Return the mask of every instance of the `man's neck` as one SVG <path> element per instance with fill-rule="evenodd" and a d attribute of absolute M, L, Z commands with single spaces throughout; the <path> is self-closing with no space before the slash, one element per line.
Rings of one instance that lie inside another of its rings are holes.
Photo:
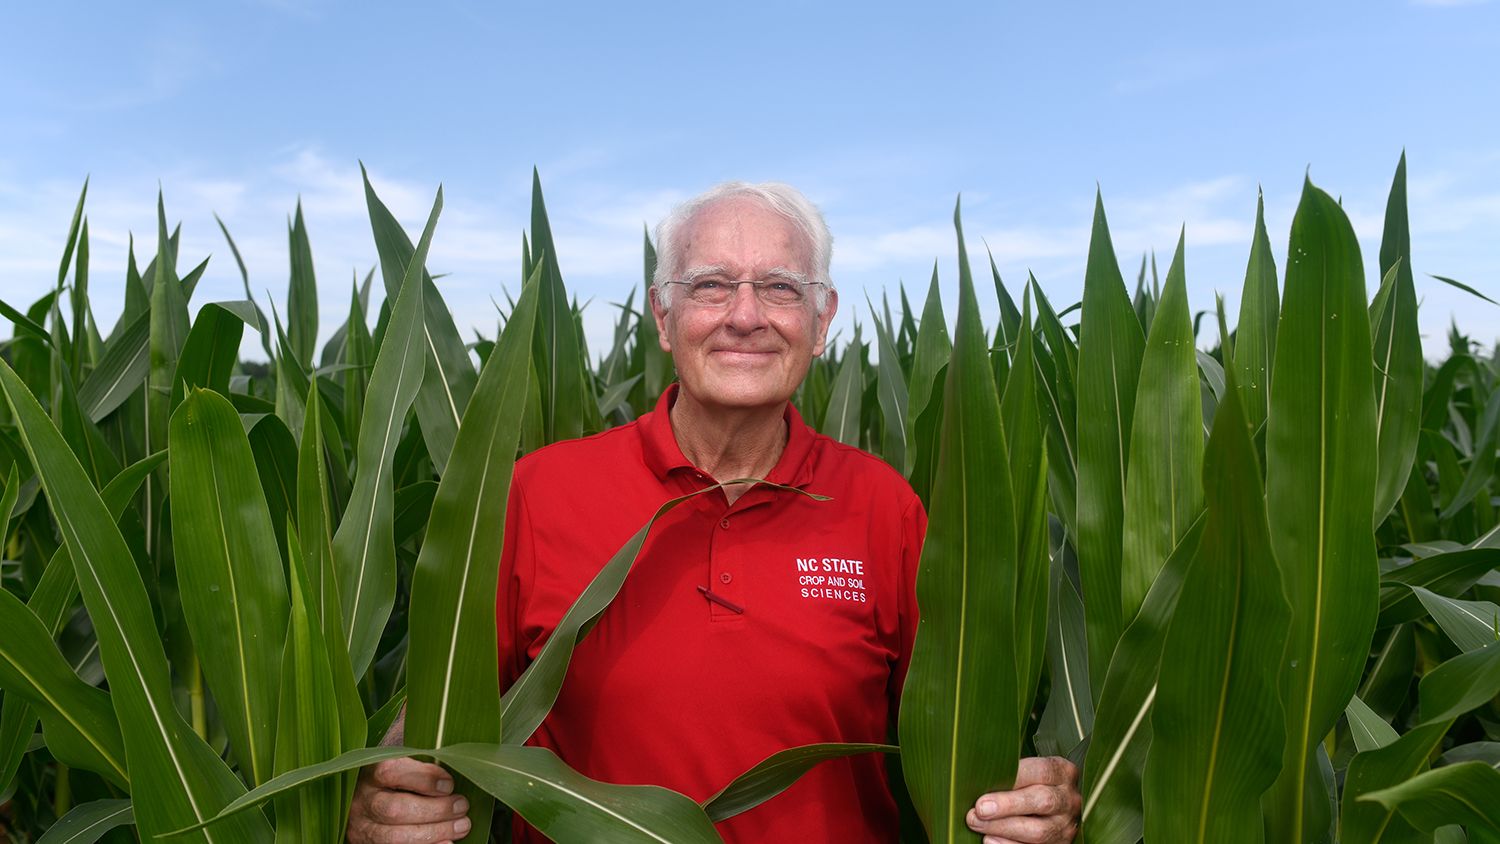
<path fill-rule="evenodd" d="M 784 407 L 736 409 L 715 408 L 711 411 L 680 390 L 669 414 L 675 439 L 684 456 L 693 464 L 719 482 L 742 478 L 764 479 L 775 466 L 785 448 L 788 436 Z M 749 487 L 736 485 L 725 489 L 726 497 L 732 503 Z"/>

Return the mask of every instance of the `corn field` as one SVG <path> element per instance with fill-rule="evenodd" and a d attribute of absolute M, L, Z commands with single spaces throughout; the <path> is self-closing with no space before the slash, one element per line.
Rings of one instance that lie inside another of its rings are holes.
<path fill-rule="evenodd" d="M 815 429 L 880 456 L 907 477 L 932 515 L 917 586 L 922 619 L 892 745 L 817 745 L 778 752 L 701 804 L 669 790 L 592 782 L 542 748 L 524 746 L 556 699 L 572 650 L 621 587 L 649 525 L 601 568 L 518 683 L 499 689 L 494 602 L 507 487 L 518 454 L 623 423 L 650 409 L 674 375 L 645 302 L 656 256 L 646 239 L 642 284 L 625 291 L 609 349 L 586 348 L 579 305 L 567 294 L 538 179 L 517 290 L 494 337 L 465 341 L 425 266 L 442 207 L 442 190 L 415 244 L 365 180 L 377 268 L 346 292 L 317 285 L 301 208 L 289 224 L 290 288 L 282 307 L 257 302 L 229 230 L 219 223 L 245 284 L 243 301 L 192 302 L 207 261 L 189 267 L 160 199 L 152 257 L 129 255 L 121 318 L 103 331 L 91 305 L 86 185 L 67 235 L 55 284 L 26 308 L 0 303 L 15 332 L 0 352 L 0 468 L 5 551 L 0 601 L 0 841 L 328 842 L 341 840 L 358 767 L 403 754 L 439 761 L 458 775 L 481 841 L 495 812 L 516 812 L 556 841 L 719 841 L 713 823 L 769 800 L 824 758 L 883 751 L 905 810 L 902 841 L 975 841 L 962 816 L 978 794 L 1011 785 L 1020 756 L 1066 755 L 1083 767 L 1083 842 L 1500 842 L 1500 358 L 1455 331 L 1445 349 L 1421 348 L 1402 156 L 1389 196 L 1378 266 L 1368 270 L 1342 205 L 1308 181 L 1281 254 L 1257 209 L 1238 314 L 1190 311 L 1182 240 L 1162 279 L 1152 262 L 1127 286 L 1098 201 L 1080 303 L 1051 303 L 1038 282 L 971 270 L 957 208 L 957 323 L 949 330 L 936 271 L 917 308 L 904 289 L 862 307 L 853 336 L 815 361 L 794 402 Z M 348 299 L 348 317 L 319 349 L 319 295 Z M 406 748 L 377 746 L 403 705 Z M 270 364 L 238 359 L 247 330 Z M 998 297 L 997 325 L 981 325 L 979 298 Z"/>

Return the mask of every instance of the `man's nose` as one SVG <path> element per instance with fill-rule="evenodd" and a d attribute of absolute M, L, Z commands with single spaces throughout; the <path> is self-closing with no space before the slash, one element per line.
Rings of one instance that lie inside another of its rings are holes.
<path fill-rule="evenodd" d="M 734 294 L 729 303 L 727 320 L 733 329 L 744 332 L 752 331 L 766 325 L 765 309 L 753 284 L 741 283 L 736 285 Z"/>

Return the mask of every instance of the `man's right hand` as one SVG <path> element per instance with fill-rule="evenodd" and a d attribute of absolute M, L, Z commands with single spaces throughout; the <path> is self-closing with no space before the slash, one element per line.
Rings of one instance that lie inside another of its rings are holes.
<path fill-rule="evenodd" d="M 466 816 L 468 801 L 453 794 L 453 777 L 440 766 L 407 758 L 399 758 L 380 762 L 361 771 L 352 802 L 346 835 L 349 844 L 437 844 L 463 838 L 471 829 L 471 822 Z"/>

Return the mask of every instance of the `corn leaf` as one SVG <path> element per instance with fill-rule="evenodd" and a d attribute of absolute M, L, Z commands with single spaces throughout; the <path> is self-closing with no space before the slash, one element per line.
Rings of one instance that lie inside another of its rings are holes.
<path fill-rule="evenodd" d="M 1045 347 L 1039 345 L 1034 349 L 1039 384 L 1043 392 L 1044 420 L 1047 424 L 1048 472 L 1049 497 L 1055 511 L 1071 536 L 1076 536 L 1077 463 L 1076 396 L 1075 382 L 1077 350 L 1033 276 L 1028 285 L 1035 297 L 1038 314 L 1038 325 L 1046 342 Z"/>
<path fill-rule="evenodd" d="M 97 841 L 111 830 L 134 823 L 134 815 L 130 799 L 101 799 L 78 805 L 61 818 L 38 840 L 36 844 L 90 844 Z"/>
<path fill-rule="evenodd" d="M 712 821 L 718 823 L 755 807 L 784 791 L 804 774 L 823 761 L 874 752 L 894 753 L 900 750 L 894 745 L 863 743 L 827 743 L 790 748 L 773 754 L 740 775 L 701 804 Z"/>
<path fill-rule="evenodd" d="M 290 278 L 287 297 L 287 303 L 291 348 L 297 359 L 311 363 L 315 360 L 315 348 L 318 326 L 318 308 L 316 282 L 311 249 L 299 199 L 294 218 L 288 229 L 290 264 Z"/>
<path fill-rule="evenodd" d="M 981 794 L 1011 786 L 1020 757 L 1022 716 L 1016 710 L 1024 678 L 1017 673 L 1017 631 L 1024 623 L 1014 602 L 1020 570 L 1016 509 L 1000 401 L 994 382 L 956 207 L 954 228 L 958 229 L 960 286 L 958 324 L 944 392 L 943 426 L 933 483 L 931 515 L 917 578 L 917 598 L 921 614 L 901 702 L 898 731 L 903 750 L 902 767 L 908 789 L 932 841 L 949 843 L 970 835 L 963 816 Z"/>
<path fill-rule="evenodd" d="M 904 471 L 910 431 L 906 415 L 909 401 L 905 376 L 901 368 L 900 359 L 891 336 L 893 326 L 880 320 L 870 305 L 877 336 L 877 397 L 883 419 L 883 438 L 881 444 L 881 456 L 898 471 Z"/>
<path fill-rule="evenodd" d="M 1142 805 L 1142 777 L 1152 739 L 1151 711 L 1157 692 L 1157 682 L 1166 630 L 1177 606 L 1186 571 L 1197 552 L 1204 524 L 1201 518 L 1192 525 L 1159 573 L 1133 622 L 1125 629 L 1109 667 L 1095 717 L 1095 722 L 1083 768 L 1083 803 L 1081 835 L 1090 844 L 1133 844 L 1141 838 L 1143 828 Z"/>
<path fill-rule="evenodd" d="M 470 400 L 454 446 L 454 457 L 439 485 L 411 586 L 408 698 L 404 740 L 412 745 L 440 747 L 466 742 L 499 742 L 502 727 L 495 616 L 495 602 L 508 496 L 529 384 L 528 372 L 539 291 L 534 281 L 525 287 Z M 492 805 L 483 791 L 463 787 L 470 800 L 469 814 L 476 836 L 487 838 Z"/>
<path fill-rule="evenodd" d="M 935 452 L 935 440 L 929 441 L 918 436 L 918 421 L 934 398 L 935 385 L 951 354 L 952 344 L 949 338 L 942 307 L 936 265 L 933 272 L 916 336 L 909 382 L 909 403 L 905 418 L 909 427 L 907 460 L 904 474 L 911 478 L 919 493 L 925 493 L 931 478 L 919 479 L 913 474 L 920 452 Z"/>
<path fill-rule="evenodd" d="M 1017 567 L 1015 575 L 1013 604 L 1016 614 L 1014 629 L 1018 712 L 1030 713 L 1047 646 L 1047 583 L 1050 556 L 1047 505 L 1047 460 L 1033 357 L 1035 346 L 1028 295 L 1011 331 L 1015 367 L 1002 391 L 1001 416 L 1010 466 L 1015 512 Z"/>
<path fill-rule="evenodd" d="M 673 363 L 669 355 L 660 348 L 658 331 L 651 306 L 654 297 L 651 289 L 657 264 L 657 256 L 648 233 L 643 232 L 644 263 L 643 268 L 644 282 L 647 294 L 643 303 L 642 315 L 637 324 L 636 351 L 641 359 L 639 364 L 633 367 L 644 374 L 643 390 L 638 407 L 647 407 L 666 389 L 673 376 Z"/>
<path fill-rule="evenodd" d="M 332 541 L 334 516 L 330 508 L 328 461 L 324 459 L 326 441 L 321 423 L 325 415 L 318 389 L 309 391 L 309 404 L 297 467 L 297 499 L 299 535 L 305 570 L 311 587 L 310 602 L 320 627 L 319 639 L 326 649 L 328 664 L 332 673 L 339 718 L 341 751 L 364 746 L 365 713 L 360 701 L 343 631 L 342 611 Z"/>
<path fill-rule="evenodd" d="M 1237 383 L 1242 395 L 1247 418 L 1253 430 L 1258 430 L 1267 418 L 1280 312 L 1277 272 L 1264 220 L 1264 196 L 1258 191 L 1255 229 L 1241 297 L 1239 319 L 1235 332 L 1234 366 L 1237 373 Z"/>
<path fill-rule="evenodd" d="M 248 442 L 235 409 L 218 393 L 194 388 L 172 416 L 169 455 L 173 544 L 180 596 L 186 620 L 236 760 L 253 786 L 271 777 L 276 740 L 277 687 L 288 620 L 288 595 L 281 557 Z"/>
<path fill-rule="evenodd" d="M 1446 597 L 1455 597 L 1471 587 L 1487 574 L 1500 567 L 1500 548 L 1478 547 L 1426 556 L 1414 562 L 1382 573 L 1378 624 L 1382 627 L 1416 620 L 1425 614 L 1424 608 L 1414 592 L 1408 587 L 1419 586 Z"/>
<path fill-rule="evenodd" d="M 1454 644 L 1463 652 L 1476 650 L 1500 639 L 1500 606 L 1488 601 L 1469 601 L 1450 598 L 1434 593 L 1419 586 L 1412 586 L 1412 590 L 1437 624 Z"/>
<path fill-rule="evenodd" d="M 1378 575 L 1369 521 L 1358 515 L 1373 512 L 1376 435 L 1372 363 L 1360 247 L 1346 215 L 1333 199 L 1307 182 L 1292 228 L 1282 320 L 1279 331 L 1267 441 L 1267 496 L 1273 541 L 1293 615 L 1283 674 L 1283 699 L 1288 725 L 1281 777 L 1266 799 L 1267 834 L 1275 840 L 1325 841 L 1331 815 L 1311 756 L 1357 689 L 1375 626 Z"/>
<path fill-rule="evenodd" d="M 1163 647 L 1156 699 L 1152 709 L 1153 741 L 1145 771 L 1145 835 L 1148 840 L 1182 842 L 1264 841 L 1260 796 L 1277 779 L 1285 725 L 1278 699 L 1278 674 L 1290 613 L 1270 539 L 1258 460 L 1239 392 L 1231 389 L 1217 414 L 1201 470 L 1207 506 L 1202 537 L 1185 577 Z M 1173 296 L 1173 270 L 1169 272 L 1162 305 L 1153 324 L 1153 335 L 1167 317 L 1166 302 Z"/>
<path fill-rule="evenodd" d="M 1203 507 L 1205 485 L 1199 482 L 1204 461 L 1203 418 L 1192 327 L 1185 281 L 1184 238 L 1180 237 L 1145 347 L 1129 445 L 1129 472 L 1125 487 L 1121 581 L 1122 619 L 1132 619 L 1164 562 Z M 1222 456 L 1228 469 L 1244 455 Z M 1246 563 L 1258 567 L 1266 564 L 1259 555 Z M 1214 553 L 1223 553 L 1229 550 L 1221 545 Z M 1224 500 L 1220 506 L 1228 508 L 1234 505 Z"/>
<path fill-rule="evenodd" d="M 477 376 L 450 314 L 425 267 L 426 250 L 414 250 L 410 240 L 394 217 L 376 195 L 361 164 L 367 204 L 388 302 L 396 302 L 407 278 L 419 278 L 422 289 L 420 316 L 420 344 L 426 359 L 426 371 L 414 403 L 427 449 L 440 474 L 446 466 L 463 412 L 477 381 Z"/>
<path fill-rule="evenodd" d="M 1068 756 L 1094 731 L 1095 712 L 1088 679 L 1086 634 L 1082 599 L 1065 570 L 1062 554 L 1058 553 L 1052 561 L 1048 605 L 1047 661 L 1051 679 L 1050 693 L 1041 717 L 1035 739 L 1036 750 L 1042 755 Z"/>
<path fill-rule="evenodd" d="M 578 437 L 586 431 L 586 408 L 593 406 L 593 399 L 581 376 L 586 359 L 581 353 L 581 339 L 569 305 L 543 197 L 538 173 L 533 170 L 531 221 L 531 248 L 542 273 L 534 278 L 541 286 L 538 307 L 538 324 L 534 336 L 545 435 L 548 442 Z"/>
<path fill-rule="evenodd" d="M 1089 662 L 1095 699 L 1100 696 L 1110 658 L 1123 629 L 1121 578 L 1124 507 L 1128 496 L 1126 476 L 1137 387 L 1144 347 L 1143 331 L 1128 298 L 1111 243 L 1101 197 L 1097 197 L 1086 272 L 1078 354 L 1077 420 L 1078 454 L 1076 537 L 1085 609 L 1088 621 Z"/>
<path fill-rule="evenodd" d="M 96 772 L 119 787 L 129 787 L 124 745 L 109 694 L 80 680 L 59 651 L 50 632 L 37 617 L 11 593 L 0 588 L 0 687 L 6 691 L 6 704 L 25 701 L 40 718 L 51 754 L 68 765 Z"/>
<path fill-rule="evenodd" d="M 858 328 L 856 326 L 855 338 L 845 351 L 839 366 L 823 421 L 821 432 L 848 445 L 858 448 L 861 442 L 862 426 L 861 422 L 862 412 L 861 404 L 864 388 L 864 377 L 860 351 L 861 347 Z"/>
<path fill-rule="evenodd" d="M 356 749 L 329 761 L 284 774 L 242 796 L 209 822 L 216 824 L 269 799 L 323 777 L 403 756 L 429 757 L 444 764 L 474 782 L 512 808 L 549 838 L 566 841 L 654 842 L 658 844 L 689 844 L 721 841 L 701 807 L 683 795 L 656 786 L 622 786 L 592 781 L 571 770 L 548 749 L 511 745 L 489 745 L 469 743 L 438 749 L 420 749 L 396 746 Z M 171 833 L 178 836 L 197 827 L 188 827 Z"/>
<path fill-rule="evenodd" d="M 138 570 L 110 514 L 38 404 L 8 365 L 0 365 L 0 384 L 68 546 L 86 606 L 93 621 L 118 718 L 135 728 L 123 732 L 138 824 L 144 834 L 153 835 L 210 817 L 244 789 L 208 745 L 195 736 L 172 705 L 167 663 Z M 268 841 L 271 833 L 262 818 L 249 816 L 219 833 L 195 836 L 200 841 Z"/>
<path fill-rule="evenodd" d="M 1500 836 L 1500 805 L 1493 797 L 1500 792 L 1500 770 L 1482 762 L 1465 762 L 1429 771 L 1401 784 L 1365 795 L 1364 799 L 1377 801 L 1388 808 L 1399 809 L 1404 818 L 1421 830 L 1429 832 L 1446 825 L 1458 823 L 1465 825 L 1471 832 L 1482 830 Z"/>
<path fill-rule="evenodd" d="M 342 751 L 340 711 L 340 691 L 336 689 L 316 602 L 317 598 L 297 534 L 293 531 L 288 538 L 288 560 L 290 604 L 287 632 L 280 668 L 278 709 L 274 753 L 274 775 L 278 775 L 336 757 Z M 332 777 L 275 800 L 278 840 L 303 842 L 339 840 L 345 828 L 345 812 L 340 810 L 344 782 Z"/>
<path fill-rule="evenodd" d="M 100 422 L 124 403 L 145 380 L 150 368 L 149 344 L 150 314 L 144 311 L 121 330 L 107 345 L 104 356 L 79 387 L 79 401 L 93 421 Z"/>
<path fill-rule="evenodd" d="M 1417 304 L 1410 255 L 1411 250 L 1406 197 L 1406 161 L 1404 151 L 1399 161 L 1387 203 L 1379 260 L 1382 275 L 1395 271 L 1394 285 L 1382 311 L 1372 319 L 1371 329 L 1373 346 L 1378 446 L 1378 472 L 1373 523 L 1377 528 L 1395 505 L 1404 489 L 1416 455 L 1424 367 L 1417 318 Z"/>
<path fill-rule="evenodd" d="M 1392 726 L 1356 695 L 1351 700 L 1345 711 L 1351 734 L 1357 750 L 1362 753 L 1383 747 L 1397 740 L 1400 736 Z"/>
<path fill-rule="evenodd" d="M 1414 835 L 1406 820 L 1397 814 L 1393 805 L 1377 805 L 1368 799 L 1378 792 L 1398 786 L 1424 771 L 1446 734 L 1460 716 L 1500 695 L 1500 641 L 1446 661 L 1422 678 L 1419 689 L 1421 722 L 1398 739 L 1377 749 L 1360 753 L 1351 761 L 1346 778 L 1341 817 L 1341 828 L 1347 840 L 1369 842 L 1410 840 Z"/>
<path fill-rule="evenodd" d="M 333 543 L 346 640 L 356 677 L 362 676 L 374 657 L 376 647 L 395 598 L 395 550 L 393 542 L 393 495 L 392 466 L 402 424 L 421 386 L 426 358 L 423 347 L 423 268 L 443 200 L 440 188 L 423 235 L 406 269 L 388 331 L 375 362 L 357 446 L 358 471 L 348 506 L 335 534 Z"/>
<path fill-rule="evenodd" d="M 200 309 L 189 331 L 183 346 L 177 377 L 174 382 L 174 405 L 181 400 L 186 387 L 199 387 L 212 390 L 222 395 L 229 395 L 230 377 L 236 364 L 244 325 L 249 324 L 258 328 L 258 316 L 251 301 L 208 303 Z"/>

